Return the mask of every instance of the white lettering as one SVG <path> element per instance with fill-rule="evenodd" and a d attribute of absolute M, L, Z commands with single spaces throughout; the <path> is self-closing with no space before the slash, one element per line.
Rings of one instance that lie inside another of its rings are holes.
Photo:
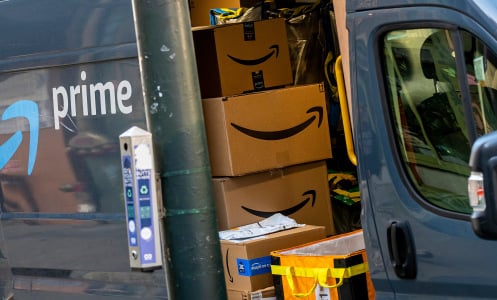
<path fill-rule="evenodd" d="M 76 94 L 77 96 L 80 92 L 80 86 L 70 86 L 70 95 L 71 111 L 71 115 L 72 117 L 76 117 Z"/>
<path fill-rule="evenodd" d="M 119 83 L 117 90 L 117 96 L 118 106 L 120 111 L 125 114 L 128 114 L 132 112 L 132 108 L 131 105 L 127 106 L 123 105 L 123 101 L 129 100 L 131 97 L 132 91 L 131 84 L 129 81 L 125 80 Z"/>
<path fill-rule="evenodd" d="M 127 105 L 124 103 L 132 98 L 132 87 L 130 81 L 124 80 L 117 83 L 117 85 L 110 81 L 104 83 L 100 82 L 89 84 L 89 89 L 87 84 L 76 85 L 67 87 L 60 86 L 52 89 L 52 94 L 54 121 L 54 128 L 58 130 L 60 127 L 60 120 L 66 117 L 69 111 L 72 117 L 77 117 L 78 113 L 78 101 L 81 101 L 82 115 L 87 117 L 90 113 L 93 117 L 98 113 L 101 115 L 106 115 L 109 107 L 111 114 L 116 114 L 118 110 L 123 114 L 128 114 L 132 112 L 132 103 Z M 86 71 L 81 71 L 80 76 L 82 82 L 86 82 L 87 76 Z M 97 113 L 97 101 L 99 104 L 100 109 Z"/>
<path fill-rule="evenodd" d="M 146 178 L 150 177 L 150 175 L 151 171 L 146 169 L 136 169 L 136 173 L 137 177 L 142 178 Z"/>
<path fill-rule="evenodd" d="M 86 85 L 81 85 L 82 104 L 83 108 L 83 114 L 84 116 L 88 116 L 88 104 L 87 93 L 87 89 Z M 83 71 L 81 73 L 81 80 L 84 81 L 86 80 L 86 73 L 87 72 Z"/>
<path fill-rule="evenodd" d="M 66 89 L 61 86 L 57 88 L 53 88 L 53 97 L 52 95 L 53 101 L 54 122 L 54 126 L 58 131 L 59 127 L 59 118 L 63 118 L 66 117 L 68 110 L 68 95 Z M 59 104 L 59 94 L 62 98 L 62 104 L 60 107 Z M 58 109 L 61 108 L 61 110 Z"/>
<path fill-rule="evenodd" d="M 106 91 L 108 91 L 110 96 L 111 112 L 113 114 L 117 113 L 116 112 L 115 93 L 114 84 L 111 82 L 104 83 L 106 84 L 98 83 L 90 85 L 90 91 L 91 113 L 92 115 L 96 115 L 96 95 L 99 91 L 100 98 L 100 102 L 101 114 L 104 115 L 106 114 Z"/>

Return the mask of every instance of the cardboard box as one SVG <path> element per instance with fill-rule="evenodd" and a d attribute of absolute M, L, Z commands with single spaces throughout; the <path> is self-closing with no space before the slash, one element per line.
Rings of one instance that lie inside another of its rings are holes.
<path fill-rule="evenodd" d="M 325 161 L 320 161 L 286 168 L 282 169 L 236 177 L 213 178 L 213 186 L 216 204 L 218 223 L 220 230 L 224 230 L 260 221 L 278 212 L 293 219 L 298 223 L 303 224 L 317 225 L 325 227 L 328 235 L 336 234 L 333 223 L 329 188 L 327 178 L 327 170 Z"/>
<path fill-rule="evenodd" d="M 227 290 L 227 299 L 230 300 L 276 300 L 275 292 L 275 288 L 272 286 L 267 288 L 251 292 L 252 291 L 249 291 Z"/>
<path fill-rule="evenodd" d="M 324 90 L 322 84 L 311 84 L 230 97 L 202 99 L 211 167 L 213 176 L 237 176 L 272 169 L 331 158 L 331 146 Z"/>
<path fill-rule="evenodd" d="M 240 0 L 240 7 L 250 8 L 262 3 L 264 1 L 262 0 Z"/>
<path fill-rule="evenodd" d="M 236 8 L 240 7 L 240 0 L 189 0 L 190 8 L 191 27 L 202 26 L 206 26 L 210 25 L 210 10 L 214 8 Z"/>
<path fill-rule="evenodd" d="M 247 92 L 288 85 L 293 83 L 293 78 L 286 30 L 285 19 L 281 18 L 276 19 L 202 27 L 193 27 L 193 36 L 199 80 L 202 98 L 207 98 L 223 96 L 230 96 Z"/>
<path fill-rule="evenodd" d="M 262 237 L 238 243 L 233 241 L 221 240 L 221 248 L 223 261 L 225 280 L 227 290 L 248 291 L 254 291 L 273 286 L 273 280 L 270 267 L 271 263 L 270 258 L 270 253 L 277 250 L 299 245 L 325 238 L 325 231 L 324 227 L 307 225 L 307 226 L 295 228 L 270 234 Z"/>

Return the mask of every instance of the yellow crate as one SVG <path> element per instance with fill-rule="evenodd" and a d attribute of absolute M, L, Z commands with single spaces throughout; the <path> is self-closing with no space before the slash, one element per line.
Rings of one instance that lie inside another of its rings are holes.
<path fill-rule="evenodd" d="M 271 252 L 272 264 L 271 268 L 274 280 L 275 290 L 278 299 L 293 300 L 315 300 L 319 299 L 344 300 L 375 299 L 375 293 L 369 273 L 362 229 L 303 245 Z"/>

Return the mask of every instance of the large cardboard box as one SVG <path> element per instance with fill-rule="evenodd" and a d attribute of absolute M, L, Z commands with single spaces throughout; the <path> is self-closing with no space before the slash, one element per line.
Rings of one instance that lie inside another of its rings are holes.
<path fill-rule="evenodd" d="M 202 99 L 211 167 L 213 176 L 237 176 L 309 162 L 331 158 L 331 146 L 324 90 L 322 84 L 310 84 L 230 97 Z"/>
<path fill-rule="evenodd" d="M 293 84 L 293 78 L 286 30 L 285 19 L 281 18 L 276 19 L 202 27 L 193 27 L 193 35 L 201 94 L 202 98 L 208 98 L 222 96 L 230 96 L 247 92 Z"/>
<path fill-rule="evenodd" d="M 240 0 L 189 0 L 190 9 L 191 27 L 202 26 L 206 26 L 210 25 L 210 10 L 214 8 L 236 8 L 240 7 Z"/>
<path fill-rule="evenodd" d="M 266 235 L 262 237 L 240 242 L 236 242 L 225 240 L 221 240 L 221 247 L 224 269 L 225 281 L 227 290 L 250 291 L 254 291 L 273 286 L 273 280 L 271 272 L 270 252 L 291 247 L 319 240 L 325 238 L 325 227 L 307 225 L 303 227 L 299 227 Z"/>
<path fill-rule="evenodd" d="M 335 233 L 332 217 L 332 211 L 329 188 L 327 178 L 327 169 L 325 161 L 319 161 L 266 172 L 257 173 L 244 176 L 219 178 L 213 178 L 213 184 L 219 228 L 224 230 L 260 221 L 276 213 L 280 213 L 289 217 L 301 224 L 306 224 L 324 226 L 328 235 Z"/>

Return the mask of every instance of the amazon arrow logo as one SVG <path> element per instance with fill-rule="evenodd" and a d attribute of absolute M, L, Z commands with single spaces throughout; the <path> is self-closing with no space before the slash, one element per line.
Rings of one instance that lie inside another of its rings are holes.
<path fill-rule="evenodd" d="M 280 213 L 286 216 L 288 216 L 295 213 L 301 209 L 311 200 L 311 204 L 312 208 L 315 204 L 316 196 L 316 191 L 314 190 L 310 190 L 303 193 L 302 196 L 306 197 L 306 199 L 305 199 L 296 205 L 287 209 L 282 210 L 278 211 L 274 211 L 270 212 L 266 211 L 260 211 L 256 210 L 243 206 L 242 207 L 244 210 L 253 215 L 264 218 L 267 218 L 277 213 Z"/>
<path fill-rule="evenodd" d="M 276 131 L 260 131 L 254 130 L 240 126 L 234 123 L 231 123 L 231 126 L 243 133 L 247 135 L 257 139 L 268 140 L 279 140 L 283 139 L 288 138 L 299 133 L 305 129 L 312 124 L 316 118 L 315 114 L 308 119 L 300 124 L 290 128 L 282 130 Z M 323 107 L 318 106 L 310 108 L 307 112 L 307 114 L 317 112 L 318 116 L 318 128 L 320 127 L 322 122 L 323 116 Z"/>
<path fill-rule="evenodd" d="M 39 112 L 37 103 L 30 100 L 20 100 L 9 106 L 2 114 L 2 120 L 6 120 L 21 117 L 26 118 L 29 124 L 30 137 L 28 163 L 28 176 L 32 173 L 36 159 L 38 145 L 39 127 Z M 0 169 L 2 169 L 13 156 L 18 149 L 22 142 L 22 132 L 18 130 L 2 145 L 0 147 Z"/>
<path fill-rule="evenodd" d="M 273 56 L 275 53 L 275 57 L 278 57 L 279 51 L 279 46 L 277 45 L 273 45 L 269 47 L 270 51 L 271 52 L 267 54 L 262 57 L 256 59 L 248 60 L 234 57 L 228 54 L 227 56 L 232 60 L 238 64 L 247 65 L 251 66 L 256 65 L 263 63 Z"/>
<path fill-rule="evenodd" d="M 234 281 L 234 279 L 232 275 L 231 274 L 229 266 L 229 249 L 230 249 L 229 247 L 226 251 L 225 257 L 226 263 L 226 267 L 229 279 L 229 280 L 232 284 Z"/>

